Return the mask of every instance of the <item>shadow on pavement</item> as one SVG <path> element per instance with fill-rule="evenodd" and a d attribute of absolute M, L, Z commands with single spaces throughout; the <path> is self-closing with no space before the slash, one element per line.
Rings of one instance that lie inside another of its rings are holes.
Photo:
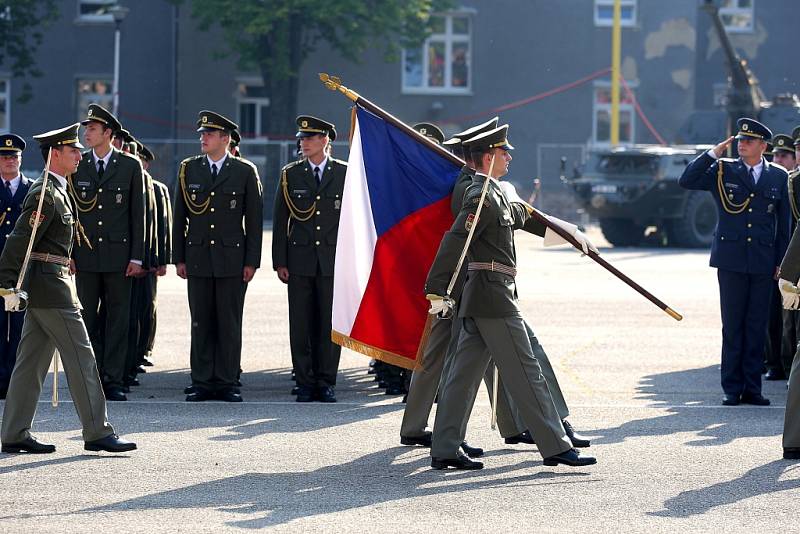
<path fill-rule="evenodd" d="M 685 443 L 694 446 L 724 445 L 740 438 L 776 436 L 782 433 L 783 409 L 748 406 L 728 407 L 720 405 L 719 367 L 715 366 L 644 376 L 637 388 L 637 399 L 652 401 L 651 407 L 665 406 L 668 414 L 629 421 L 618 426 L 592 431 L 593 443 L 600 444 L 620 443 L 629 438 L 649 436 L 665 436 L 683 432 L 696 434 L 698 438 Z M 785 382 L 770 383 L 764 382 L 764 393 L 776 406 L 785 404 L 786 395 Z"/>
<path fill-rule="evenodd" d="M 576 471 L 561 472 L 549 471 L 531 472 L 530 467 L 542 466 L 540 461 L 526 461 L 513 465 L 479 471 L 433 471 L 429 469 L 429 458 L 426 454 L 408 461 L 403 457 L 410 449 L 397 447 L 363 456 L 345 464 L 328 466 L 309 472 L 275 473 L 250 473 L 152 494 L 107 505 L 85 509 L 77 513 L 88 514 L 123 511 L 192 508 L 210 508 L 244 516 L 227 522 L 227 526 L 252 529 L 285 524 L 294 520 L 358 508 L 368 508 L 377 504 L 415 497 L 484 489 L 499 486 L 536 486 L 590 482 L 589 473 Z M 495 477 L 508 472 L 512 476 Z"/>
<path fill-rule="evenodd" d="M 656 512 L 649 512 L 648 515 L 666 517 L 678 517 L 682 518 L 705 513 L 716 507 L 728 505 L 757 496 L 776 492 L 800 489 L 800 478 L 795 478 L 780 480 L 782 476 L 792 471 L 800 470 L 800 466 L 785 460 L 776 460 L 764 465 L 754 468 L 738 478 L 729 481 L 718 483 L 708 487 L 682 492 L 675 497 L 668 499 L 664 504 L 664 509 Z"/>

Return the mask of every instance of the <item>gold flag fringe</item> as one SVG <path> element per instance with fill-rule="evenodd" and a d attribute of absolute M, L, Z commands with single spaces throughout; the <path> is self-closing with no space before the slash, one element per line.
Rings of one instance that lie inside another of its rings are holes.
<path fill-rule="evenodd" d="M 412 359 L 366 344 L 336 331 L 332 329 L 331 337 L 332 341 L 341 346 L 362 354 L 368 357 L 375 359 L 410 370 L 414 369 L 416 364 Z"/>

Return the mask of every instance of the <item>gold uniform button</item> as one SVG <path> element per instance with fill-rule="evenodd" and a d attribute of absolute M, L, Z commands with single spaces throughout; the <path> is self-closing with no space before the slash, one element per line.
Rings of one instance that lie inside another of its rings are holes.
<path fill-rule="evenodd" d="M 211 229 L 214 229 L 215 227 L 214 223 L 213 225 L 212 223 L 210 226 Z"/>
<path fill-rule="evenodd" d="M 98 205 L 98 209 L 102 209 L 104 207 L 102 205 Z"/>
<path fill-rule="evenodd" d="M 752 212 L 752 208 L 748 208 L 748 212 Z"/>
<path fill-rule="evenodd" d="M 320 215 L 320 211 L 316 211 L 316 215 Z"/>
<path fill-rule="evenodd" d="M 210 212 L 213 212 L 211 213 L 215 212 L 215 208 L 211 207 L 213 208 L 210 208 Z"/>
<path fill-rule="evenodd" d="M 100 187 L 98 190 L 99 193 L 102 193 L 103 191 L 102 187 L 101 189 Z"/>
<path fill-rule="evenodd" d="M 103 225 L 103 221 L 98 221 L 98 225 L 101 226 Z"/>
<path fill-rule="evenodd" d="M 320 226 L 316 226 L 316 230 L 319 230 L 317 231 L 321 230 L 321 227 Z"/>
<path fill-rule="evenodd" d="M 210 194 L 210 196 L 214 196 L 215 194 L 216 193 L 212 191 Z"/>
<path fill-rule="evenodd" d="M 751 198 L 755 197 L 755 195 L 756 194 L 752 193 L 750 195 Z"/>
<path fill-rule="evenodd" d="M 747 226 L 749 228 L 753 227 L 752 226 L 752 223 L 748 223 Z"/>
<path fill-rule="evenodd" d="M 750 238 L 749 236 L 747 239 L 747 242 L 751 242 L 752 240 L 751 236 Z"/>
<path fill-rule="evenodd" d="M 315 244 L 315 245 L 319 246 L 320 245 L 320 241 L 316 241 Z"/>
<path fill-rule="evenodd" d="M 214 245 L 215 243 L 214 239 L 213 241 L 212 239 L 210 242 L 211 245 Z"/>
<path fill-rule="evenodd" d="M 11 209 L 9 206 L 7 209 L 7 212 L 10 212 L 11 210 Z"/>
<path fill-rule="evenodd" d="M 103 238 L 101 237 L 97 239 L 99 240 L 97 241 L 102 242 L 103 240 Z"/>
<path fill-rule="evenodd" d="M 318 194 L 316 197 L 316 200 L 320 200 L 321 198 L 320 194 L 319 196 Z"/>

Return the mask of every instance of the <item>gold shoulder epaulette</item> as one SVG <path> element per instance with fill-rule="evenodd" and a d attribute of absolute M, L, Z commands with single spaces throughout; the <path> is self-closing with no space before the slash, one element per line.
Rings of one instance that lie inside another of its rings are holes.
<path fill-rule="evenodd" d="M 247 159 L 240 156 L 232 156 L 233 159 L 247 165 L 257 172 L 257 167 L 254 163 Z"/>
<path fill-rule="evenodd" d="M 285 171 L 291 168 L 301 164 L 305 163 L 305 159 L 301 159 L 301 160 L 294 161 L 289 163 L 282 168 L 282 171 Z"/>

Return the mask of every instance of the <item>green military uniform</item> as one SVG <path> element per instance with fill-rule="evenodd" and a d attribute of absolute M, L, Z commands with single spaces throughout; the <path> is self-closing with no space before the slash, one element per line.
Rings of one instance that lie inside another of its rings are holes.
<path fill-rule="evenodd" d="M 514 229 L 522 229 L 543 236 L 545 228 L 533 220 L 525 207 L 517 203 L 510 203 L 496 181 L 490 180 L 480 216 L 476 221 L 476 213 L 486 177 L 478 174 L 464 196 L 462 208 L 450 231 L 445 235 L 426 282 L 425 293 L 444 296 L 453 271 L 472 225 L 477 225 L 468 252 L 468 276 L 464 286 L 457 319 L 463 322 L 454 361 L 440 393 L 440 399 L 434 426 L 431 455 L 436 459 L 456 459 L 463 438 L 461 425 L 466 413 L 471 409 L 478 387 L 492 355 L 505 385 L 517 406 L 525 426 L 535 435 L 539 451 L 545 458 L 557 456 L 572 449 L 539 363 L 534 355 L 529 336 L 518 306 L 514 278 L 516 274 L 516 257 L 513 235 Z M 505 126 L 477 136 L 470 141 L 476 148 L 484 146 L 508 149 Z"/>
<path fill-rule="evenodd" d="M 238 393 L 236 386 L 241 360 L 243 306 L 247 284 L 243 280 L 244 266 L 260 267 L 263 222 L 262 191 L 256 167 L 250 161 L 225 154 L 215 179 L 208 156 L 202 155 L 186 159 L 181 164 L 174 198 L 173 261 L 186 266 L 191 324 L 191 378 L 195 391 L 186 400 L 203 400 Z M 198 122 L 199 130 L 210 128 L 226 131 L 236 130 L 236 125 L 219 114 L 203 111 Z"/>
<path fill-rule="evenodd" d="M 339 365 L 340 347 L 331 341 L 331 324 L 334 264 L 338 229 L 346 169 L 346 163 L 328 156 L 323 167 L 315 166 L 307 159 L 292 163 L 282 169 L 274 204 L 272 256 L 274 270 L 285 267 L 289 270 L 288 289 L 290 340 L 293 368 L 300 393 L 297 400 L 310 400 L 316 394 L 331 402 Z M 336 136 L 334 125 L 313 117 L 301 116 L 298 120 L 298 137 L 325 133 L 332 142 Z"/>
<path fill-rule="evenodd" d="M 156 196 L 156 228 L 158 269 L 172 263 L 172 247 L 171 243 L 172 223 L 172 210 L 168 188 L 164 183 L 154 180 Z M 152 355 L 157 325 L 157 299 L 158 273 L 152 273 L 151 278 L 149 315 L 146 341 L 143 354 L 147 358 L 141 363 L 148 364 L 148 358 Z"/>
<path fill-rule="evenodd" d="M 800 350 L 795 353 L 789 376 L 787 401 L 785 413 L 783 440 L 784 453 L 785 457 L 795 459 L 800 458 Z M 780 267 L 780 277 L 796 285 L 800 282 L 800 234 L 796 228 Z"/>
<path fill-rule="evenodd" d="M 30 296 L 18 354 L 3 414 L 1 439 L 4 447 L 31 439 L 30 432 L 42 386 L 55 350 L 59 352 L 75 407 L 81 421 L 84 441 L 103 439 L 115 433 L 107 420 L 106 404 L 89 338 L 80 312 L 81 306 L 69 268 L 69 260 L 75 234 L 75 212 L 67 192 L 65 179 L 50 173 L 40 214 L 36 212 L 44 181 L 40 177 L 32 186 L 24 202 L 23 210 L 0 258 L 0 286 L 7 288 L 15 286 L 20 272 L 35 221 L 39 222 L 32 251 L 34 251 L 24 287 Z M 79 124 L 70 127 L 33 137 L 45 146 L 73 146 L 81 148 L 77 136 Z"/>
<path fill-rule="evenodd" d="M 783 309 L 782 314 L 782 330 L 781 359 L 785 374 L 789 376 L 800 337 L 800 311 Z M 788 175 L 788 189 L 792 218 L 792 229 L 793 234 L 800 218 L 800 168 L 794 168 Z M 800 127 L 796 127 L 792 135 L 793 151 L 796 145 L 800 145 Z"/>
<path fill-rule="evenodd" d="M 69 191 L 79 213 L 80 229 L 89 246 L 81 246 L 75 249 L 76 281 L 79 298 L 84 308 L 84 319 L 92 341 L 99 370 L 109 398 L 115 400 L 126 400 L 121 390 L 124 384 L 128 346 L 131 289 L 132 281 L 125 273 L 130 261 L 142 262 L 144 258 L 145 205 L 142 167 L 137 159 L 112 147 L 108 163 L 103 165 L 101 172 L 93 150 L 85 152 L 76 173 L 70 178 Z M 111 114 L 99 106 L 91 104 L 87 118 L 83 123 L 99 122 L 116 130 L 120 128 L 119 123 Z M 102 305 L 103 314 L 98 313 Z"/>

